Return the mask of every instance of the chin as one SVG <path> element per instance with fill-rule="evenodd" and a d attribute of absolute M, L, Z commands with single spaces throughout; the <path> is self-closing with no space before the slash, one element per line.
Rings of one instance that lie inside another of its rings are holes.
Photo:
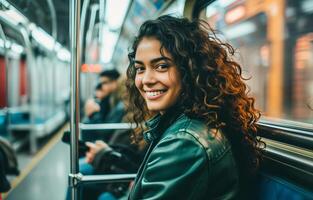
<path fill-rule="evenodd" d="M 159 105 L 147 105 L 148 110 L 154 112 L 159 112 L 166 109 L 163 108 L 165 107 L 163 107 Z"/>
<path fill-rule="evenodd" d="M 163 109 L 152 107 L 148 107 L 148 110 L 152 112 L 159 112 Z"/>

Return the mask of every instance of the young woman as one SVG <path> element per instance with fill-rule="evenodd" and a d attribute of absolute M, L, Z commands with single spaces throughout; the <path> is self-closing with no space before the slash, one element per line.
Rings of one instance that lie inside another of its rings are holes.
<path fill-rule="evenodd" d="M 241 75 L 241 66 L 230 58 L 234 51 L 232 47 L 216 38 L 214 33 L 204 21 L 191 21 L 187 19 L 168 16 L 162 16 L 157 19 L 146 21 L 141 27 L 129 54 L 130 64 L 127 70 L 127 86 L 129 93 L 129 110 L 134 113 L 133 119 L 140 127 L 140 122 L 151 117 L 146 123 L 145 131 L 141 134 L 136 134 L 132 137 L 137 141 L 144 139 L 150 146 L 138 173 L 129 197 L 131 199 L 242 199 L 247 197 L 247 186 L 252 184 L 250 178 L 258 165 L 260 150 L 260 142 L 256 138 L 256 122 L 261 114 L 254 107 L 254 99 L 247 95 L 247 88 Z"/>

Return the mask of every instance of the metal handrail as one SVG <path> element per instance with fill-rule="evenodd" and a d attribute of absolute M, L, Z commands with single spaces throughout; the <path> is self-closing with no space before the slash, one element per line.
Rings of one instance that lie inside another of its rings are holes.
<path fill-rule="evenodd" d="M 82 175 L 80 178 L 80 180 L 82 184 L 97 183 L 104 183 L 121 182 L 129 182 L 135 179 L 136 178 L 136 174 L 108 174 L 104 175 L 84 175 L 86 176 Z"/>
<path fill-rule="evenodd" d="M 261 137 L 270 139 L 290 144 L 304 148 L 311 149 L 313 148 L 313 130 L 312 130 L 310 125 L 309 124 L 299 123 L 295 126 L 295 124 L 285 123 L 274 122 L 266 120 L 260 120 L 258 123 L 260 130 L 259 134 Z"/>
<path fill-rule="evenodd" d="M 304 130 L 300 130 L 298 129 L 285 127 L 274 125 L 269 124 L 265 124 L 259 123 L 260 127 L 264 129 L 266 128 L 267 129 L 271 129 L 273 130 L 285 132 L 297 134 L 297 136 L 299 136 L 308 137 L 313 139 L 313 132 L 308 131 Z"/>
<path fill-rule="evenodd" d="M 261 119 L 258 123 L 258 124 L 260 127 L 269 128 L 281 131 L 285 131 L 294 133 L 305 136 L 312 137 L 313 137 L 313 125 L 311 124 L 304 123 L 291 121 L 284 120 L 278 121 L 272 121 L 264 119 Z"/>
<path fill-rule="evenodd" d="M 266 148 L 265 151 L 266 153 L 270 153 L 271 155 L 275 155 L 281 158 L 291 160 L 299 164 L 299 165 L 303 165 L 311 169 L 313 173 L 313 151 L 308 150 L 299 148 L 283 143 L 268 139 L 263 138 L 263 140 L 266 144 Z"/>
<path fill-rule="evenodd" d="M 79 126 L 80 130 L 110 130 L 112 129 L 117 130 L 115 129 L 121 130 L 125 130 L 132 129 L 136 127 L 136 124 L 130 123 L 112 123 L 94 124 L 88 124 L 80 123 Z"/>

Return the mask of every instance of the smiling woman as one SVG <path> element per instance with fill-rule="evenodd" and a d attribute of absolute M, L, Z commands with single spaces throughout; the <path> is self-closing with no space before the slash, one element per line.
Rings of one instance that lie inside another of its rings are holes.
<path fill-rule="evenodd" d="M 256 123 L 260 115 L 259 111 L 254 108 L 254 99 L 248 96 L 247 89 L 241 74 L 241 67 L 231 59 L 234 52 L 232 47 L 216 38 L 214 33 L 204 21 L 191 21 L 187 19 L 168 16 L 162 16 L 154 20 L 146 21 L 141 27 L 132 47 L 132 51 L 129 55 L 130 62 L 127 72 L 127 85 L 129 93 L 129 106 L 128 110 L 134 113 L 133 120 L 139 126 L 147 118 L 146 127 L 132 137 L 136 142 L 144 138 L 150 145 L 144 160 L 139 170 L 133 187 L 130 194 L 130 199 L 252 199 L 249 195 L 253 193 L 253 188 L 248 188 L 254 180 L 254 175 L 258 166 L 261 142 L 256 138 Z"/>
<path fill-rule="evenodd" d="M 153 38 L 146 38 L 137 46 L 137 53 L 135 59 L 136 78 L 135 81 L 136 86 L 145 100 L 148 109 L 151 111 L 161 112 L 166 110 L 171 107 L 175 103 L 178 96 L 181 90 L 181 84 L 180 75 L 178 69 L 174 63 L 170 54 L 166 50 L 163 57 L 160 52 L 161 44 L 157 39 Z"/>

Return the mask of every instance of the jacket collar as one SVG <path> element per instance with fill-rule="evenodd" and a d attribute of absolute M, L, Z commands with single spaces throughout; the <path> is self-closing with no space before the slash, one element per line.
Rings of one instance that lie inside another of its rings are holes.
<path fill-rule="evenodd" d="M 147 121 L 145 124 L 147 126 L 148 130 L 143 133 L 144 139 L 149 143 L 153 142 L 155 140 L 159 139 L 162 135 L 165 130 L 172 125 L 175 120 L 183 113 L 182 110 L 175 106 L 173 106 L 173 107 L 167 110 L 163 115 L 159 114 L 158 114 Z"/>

